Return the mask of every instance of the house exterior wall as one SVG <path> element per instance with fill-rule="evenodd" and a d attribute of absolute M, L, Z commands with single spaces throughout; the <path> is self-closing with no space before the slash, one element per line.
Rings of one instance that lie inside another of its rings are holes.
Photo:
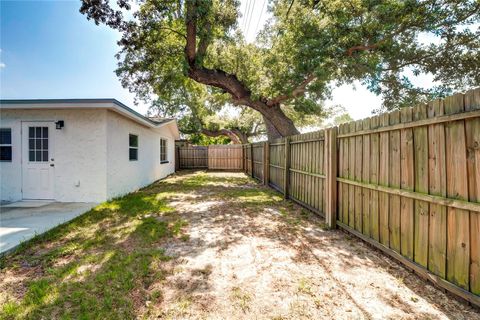
<path fill-rule="evenodd" d="M 65 202 L 101 202 L 107 198 L 106 189 L 106 167 L 107 163 L 106 146 L 106 122 L 107 110 L 95 109 L 84 110 L 80 109 L 39 110 L 29 109 L 1 109 L 0 114 L 0 128 L 12 128 L 12 162 L 0 162 L 0 189 L 2 201 L 17 201 L 22 199 L 22 149 L 21 126 L 22 121 L 48 121 L 65 120 L 65 127 L 60 130 L 54 130 L 54 152 L 53 156 L 55 165 L 54 186 L 55 200 Z"/>
<path fill-rule="evenodd" d="M 117 197 L 145 186 L 157 180 L 165 177 L 175 171 L 174 160 L 174 134 L 168 125 L 154 129 L 143 126 L 112 111 L 107 111 L 107 199 Z M 133 134 L 138 135 L 138 161 L 129 161 L 129 134 Z M 160 138 L 167 139 L 167 155 L 168 163 L 160 164 Z"/>

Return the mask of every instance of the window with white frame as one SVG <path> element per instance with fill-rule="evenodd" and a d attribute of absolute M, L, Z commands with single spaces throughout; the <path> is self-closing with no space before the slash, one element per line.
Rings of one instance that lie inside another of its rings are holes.
<path fill-rule="evenodd" d="M 167 150 L 167 140 L 162 138 L 160 140 L 160 163 L 168 163 Z"/>
<path fill-rule="evenodd" d="M 138 159 L 138 135 L 130 134 L 129 135 L 129 160 L 132 161 L 137 161 Z"/>
<path fill-rule="evenodd" d="M 0 128 L 0 161 L 12 161 L 12 145 L 11 128 Z"/>

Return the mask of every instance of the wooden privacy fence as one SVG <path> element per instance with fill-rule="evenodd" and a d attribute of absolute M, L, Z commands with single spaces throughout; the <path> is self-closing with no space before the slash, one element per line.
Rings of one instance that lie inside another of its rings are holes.
<path fill-rule="evenodd" d="M 241 145 L 216 145 L 214 146 L 208 146 L 208 169 L 221 170 L 243 170 L 243 153 Z"/>
<path fill-rule="evenodd" d="M 480 88 L 415 107 L 400 110 L 316 132 L 298 135 L 272 141 L 243 145 L 243 166 L 247 174 L 259 180 L 313 211 L 325 216 L 328 224 L 333 227 L 337 225 L 361 238 L 399 260 L 425 278 L 479 306 L 480 302 Z"/>
<path fill-rule="evenodd" d="M 188 146 L 184 147 L 177 147 L 177 156 L 180 169 L 204 169 L 208 168 L 208 147 L 204 146 Z"/>
<path fill-rule="evenodd" d="M 225 170 L 242 170 L 244 161 L 243 158 L 243 145 L 215 145 L 213 146 L 186 146 L 176 147 L 176 151 L 178 167 L 180 169 L 202 169 Z"/>

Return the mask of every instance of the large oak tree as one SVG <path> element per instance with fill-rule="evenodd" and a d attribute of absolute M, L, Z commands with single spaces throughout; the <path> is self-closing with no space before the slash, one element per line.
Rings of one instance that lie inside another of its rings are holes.
<path fill-rule="evenodd" d="M 107 0 L 83 0 L 80 11 L 97 23 L 103 23 L 122 32 L 118 57 L 120 62 L 117 72 L 124 86 L 134 90 L 141 99 L 155 94 L 164 101 L 173 101 L 192 81 L 209 86 L 210 94 L 225 97 L 225 103 L 247 107 L 259 112 L 263 118 L 269 139 L 298 133 L 292 119 L 284 113 L 287 107 L 304 114 L 319 112 L 319 102 L 329 96 L 332 85 L 360 81 L 375 93 L 383 96 L 385 108 L 399 107 L 480 83 L 478 68 L 480 64 L 480 1 L 415 0 L 273 0 L 268 3 L 273 16 L 254 44 L 246 43 L 238 31 L 239 0 L 149 0 L 137 1 L 134 14 L 126 19 L 122 12 L 132 9 L 128 0 L 118 0 L 113 8 Z M 412 75 L 432 74 L 436 85 L 428 89 L 416 87 L 411 81 Z"/>

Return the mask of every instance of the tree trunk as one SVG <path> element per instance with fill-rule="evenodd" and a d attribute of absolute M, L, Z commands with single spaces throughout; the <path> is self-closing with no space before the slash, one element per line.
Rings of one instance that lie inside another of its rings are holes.
<path fill-rule="evenodd" d="M 299 134 L 299 132 L 296 128 L 292 120 L 286 116 L 278 104 L 271 107 L 265 106 L 256 111 L 258 111 L 262 114 L 264 122 L 266 127 L 268 140 L 271 140 L 288 136 Z"/>
<path fill-rule="evenodd" d="M 230 130 L 240 139 L 241 144 L 248 144 L 248 138 L 247 134 L 246 134 L 239 129 L 235 128 Z"/>
<path fill-rule="evenodd" d="M 234 104 L 247 106 L 261 113 L 265 122 L 267 130 L 267 135 L 269 140 L 297 134 L 299 133 L 291 119 L 287 117 L 281 108 L 279 103 L 273 104 L 269 104 L 269 100 L 252 100 L 250 91 L 239 81 L 235 75 L 229 74 L 221 70 L 213 70 L 191 64 L 188 74 L 189 77 L 199 83 L 220 88 L 231 94 Z"/>
<path fill-rule="evenodd" d="M 231 74 L 219 69 L 209 69 L 197 62 L 197 54 L 201 56 L 205 53 L 208 43 L 207 38 L 200 38 L 199 42 L 202 43 L 197 53 L 197 1 L 186 1 L 186 34 L 185 57 L 188 64 L 188 77 L 197 82 L 219 88 L 230 94 L 232 98 L 232 103 L 248 106 L 261 113 L 265 122 L 267 130 L 267 135 L 269 140 L 296 134 L 299 133 L 292 120 L 288 118 L 282 110 L 280 106 L 281 101 L 288 99 L 288 96 L 283 96 L 272 99 L 262 98 L 253 101 L 250 89 L 243 84 L 235 74 Z M 294 96 L 303 92 L 306 86 L 313 78 L 310 77 L 303 81 L 298 90 Z"/>

